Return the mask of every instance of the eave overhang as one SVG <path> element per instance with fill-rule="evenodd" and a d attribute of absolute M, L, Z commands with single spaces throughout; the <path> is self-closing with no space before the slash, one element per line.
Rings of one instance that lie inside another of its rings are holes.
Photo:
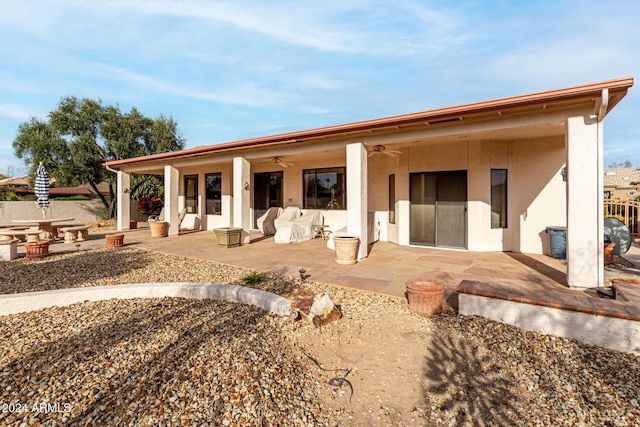
<path fill-rule="evenodd" d="M 473 103 L 395 116 L 281 134 L 193 148 L 141 157 L 110 161 L 103 164 L 108 168 L 115 169 L 148 163 L 149 164 L 209 155 L 213 155 L 254 148 L 266 148 L 272 146 L 287 144 L 294 144 L 329 138 L 386 130 L 411 126 L 427 126 L 493 116 L 497 118 L 502 115 L 514 112 L 539 112 L 551 107 L 561 108 L 581 103 L 597 103 L 604 89 L 608 90 L 609 99 L 607 113 L 625 96 L 629 88 L 633 86 L 634 78 L 628 77 L 566 88 Z"/>

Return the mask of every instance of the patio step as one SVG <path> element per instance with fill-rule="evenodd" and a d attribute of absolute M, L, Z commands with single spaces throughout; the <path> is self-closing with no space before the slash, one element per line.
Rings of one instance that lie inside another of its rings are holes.
<path fill-rule="evenodd" d="M 501 285 L 465 280 L 460 283 L 456 290 L 459 293 L 474 295 L 503 300 L 563 310 L 572 311 L 601 316 L 611 317 L 636 321 L 640 321 L 640 298 L 634 303 L 629 301 L 598 298 L 579 294 L 559 291 L 523 289 L 515 286 Z M 625 285 L 628 287 L 633 285 Z"/>
<path fill-rule="evenodd" d="M 617 350 L 640 354 L 640 301 L 602 299 L 576 293 L 548 290 L 533 290 L 504 285 L 500 285 L 466 280 L 460 283 L 456 290 L 459 294 L 459 314 L 464 315 L 478 315 L 497 321 L 514 325 L 524 330 L 554 335 L 577 340 L 587 343 Z"/>

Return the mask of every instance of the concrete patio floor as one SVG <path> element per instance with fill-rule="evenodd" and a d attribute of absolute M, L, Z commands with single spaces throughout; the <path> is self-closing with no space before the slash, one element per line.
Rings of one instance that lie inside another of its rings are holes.
<path fill-rule="evenodd" d="M 569 292 L 579 292 L 568 288 L 566 284 L 566 261 L 543 255 L 498 252 L 484 253 L 425 247 L 405 247 L 386 242 L 378 242 L 370 247 L 369 257 L 353 265 L 339 265 L 334 262 L 334 252 L 326 248 L 326 241 L 319 239 L 293 244 L 275 244 L 272 237 L 266 238 L 257 232 L 253 234 L 251 244 L 229 249 L 217 246 L 215 235 L 212 231 L 184 231 L 180 235 L 163 238 L 151 238 L 147 227 L 125 232 L 125 244 L 138 248 L 239 266 L 258 271 L 298 277 L 300 268 L 305 268 L 308 279 L 326 283 L 400 297 L 404 297 L 406 281 L 411 278 L 424 277 L 440 280 L 446 284 L 445 299 L 450 306 L 457 308 L 457 295 L 455 289 L 462 279 L 510 285 L 533 289 L 551 289 Z M 57 241 L 49 247 L 51 253 L 81 250 L 105 246 L 104 234 L 94 233 L 88 241 L 81 242 L 79 247 Z M 604 276 L 615 277 L 640 277 L 640 272 L 637 268 L 627 269 L 607 269 Z M 635 246 L 624 257 L 640 264 L 640 248 Z"/>

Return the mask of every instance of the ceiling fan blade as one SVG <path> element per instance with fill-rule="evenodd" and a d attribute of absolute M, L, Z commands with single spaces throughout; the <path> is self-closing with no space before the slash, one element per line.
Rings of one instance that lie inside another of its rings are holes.
<path fill-rule="evenodd" d="M 371 151 L 368 153 L 368 157 L 371 157 L 378 153 L 377 151 Z"/>
<path fill-rule="evenodd" d="M 386 151 L 382 151 L 382 153 L 387 155 L 391 157 L 394 157 L 398 154 L 395 154 L 395 153 L 391 151 L 385 150 Z"/>
<path fill-rule="evenodd" d="M 389 153 L 400 154 L 402 154 L 402 152 L 398 150 L 386 149 L 385 151 Z"/>

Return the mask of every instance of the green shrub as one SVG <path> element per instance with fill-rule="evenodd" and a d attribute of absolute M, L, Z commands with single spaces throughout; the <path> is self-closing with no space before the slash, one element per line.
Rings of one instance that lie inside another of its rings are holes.
<path fill-rule="evenodd" d="M 0 194 L 0 200 L 5 201 L 21 201 L 22 199 L 21 197 L 12 192 L 7 192 Z"/>
<path fill-rule="evenodd" d="M 255 285 L 264 281 L 265 279 L 264 275 L 262 273 L 258 272 L 253 272 L 243 277 L 242 280 L 246 285 Z"/>
<path fill-rule="evenodd" d="M 92 199 L 86 196 L 81 195 L 78 195 L 74 196 L 69 196 L 57 197 L 53 200 L 60 201 L 85 201 L 92 200 Z"/>

